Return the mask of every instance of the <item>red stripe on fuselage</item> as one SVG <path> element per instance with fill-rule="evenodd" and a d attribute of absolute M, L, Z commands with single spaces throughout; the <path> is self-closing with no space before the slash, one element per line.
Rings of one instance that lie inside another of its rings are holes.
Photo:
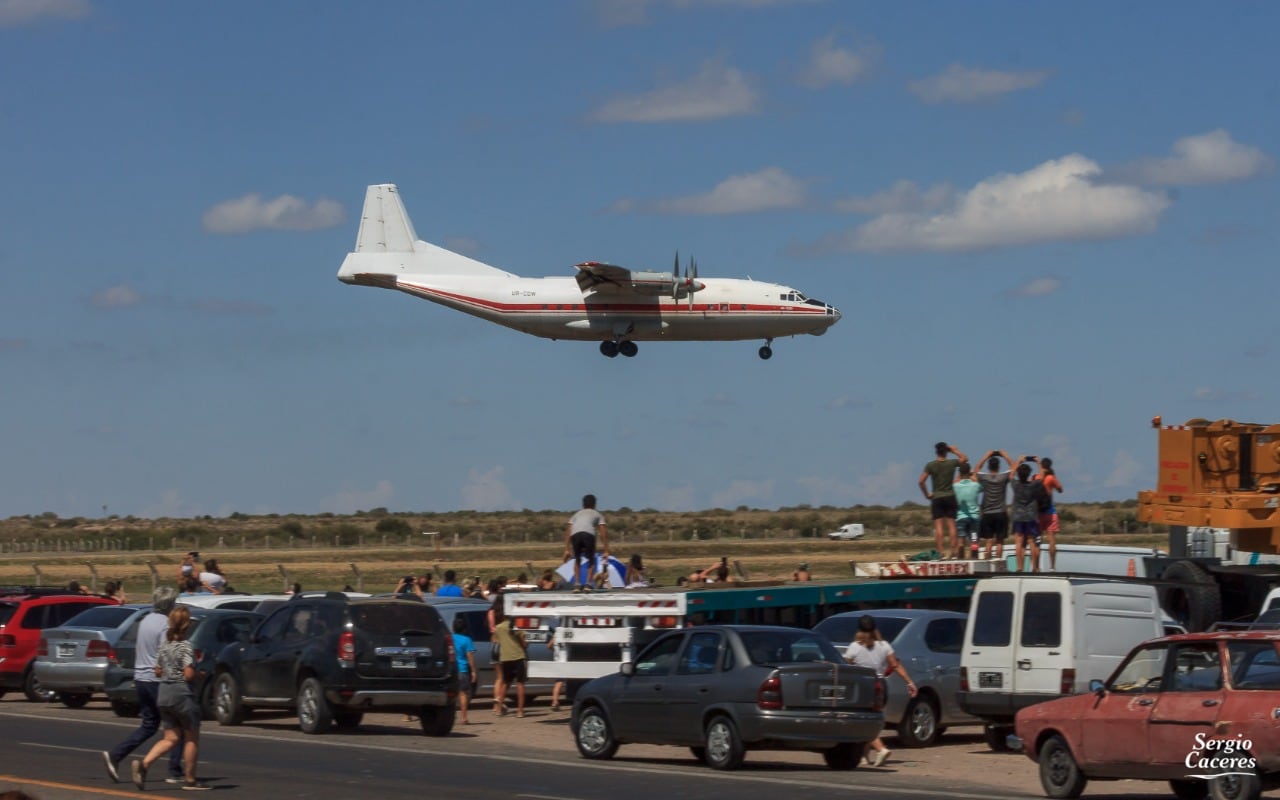
<path fill-rule="evenodd" d="M 426 297 L 438 297 L 504 314 L 517 313 L 558 313 L 568 311 L 579 311 L 587 314 L 596 313 L 625 313 L 635 315 L 683 314 L 687 313 L 754 314 L 803 314 L 825 317 L 827 309 L 808 305 L 771 305 L 743 303 L 724 303 L 690 304 L 673 302 L 669 305 L 661 302 L 637 304 L 627 303 L 506 303 L 420 286 L 402 281 L 397 281 L 397 288 Z"/>

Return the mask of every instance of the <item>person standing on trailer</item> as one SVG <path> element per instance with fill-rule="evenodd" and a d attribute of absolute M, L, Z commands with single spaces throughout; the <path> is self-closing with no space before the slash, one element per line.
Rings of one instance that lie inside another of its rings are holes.
<path fill-rule="evenodd" d="M 1011 478 L 1011 470 L 1000 471 L 1001 458 L 1006 463 L 1012 465 L 1012 460 L 1004 450 L 989 450 L 982 460 L 987 464 L 987 472 L 979 472 L 978 480 L 983 489 L 980 510 L 979 537 L 984 543 L 982 558 L 998 560 L 1003 559 L 1003 546 L 1009 530 L 1008 499 L 1008 488 Z M 993 556 L 992 547 L 993 541 L 995 545 Z"/>
<path fill-rule="evenodd" d="M 1062 493 L 1064 489 L 1053 468 L 1052 458 L 1046 457 L 1040 460 L 1040 471 L 1035 480 L 1040 481 L 1044 490 L 1040 497 L 1040 504 L 1038 521 L 1042 536 L 1046 537 L 1048 542 L 1050 572 L 1056 570 L 1056 538 L 1059 531 L 1059 518 L 1053 496 L 1054 492 Z"/>
<path fill-rule="evenodd" d="M 926 464 L 918 480 L 919 489 L 930 502 L 936 542 L 935 548 L 942 559 L 949 558 L 947 554 L 955 551 L 957 544 L 956 524 L 957 504 L 953 486 L 956 472 L 962 462 L 968 462 L 967 456 L 945 442 L 938 442 L 935 446 L 936 458 Z M 949 547 L 944 545 L 944 532 L 949 535 Z M 931 487 L 926 489 L 926 481 L 931 481 Z"/>
<path fill-rule="evenodd" d="M 605 559 L 609 556 L 605 519 L 596 509 L 596 497 L 592 494 L 586 494 L 582 500 L 582 509 L 573 515 L 567 524 L 563 559 L 567 561 L 572 557 L 574 564 L 572 583 L 578 584 L 580 588 L 588 589 L 593 585 L 596 571 L 596 544 L 598 535 Z M 588 569 L 586 582 L 582 581 L 581 564 L 584 557 L 587 561 Z"/>

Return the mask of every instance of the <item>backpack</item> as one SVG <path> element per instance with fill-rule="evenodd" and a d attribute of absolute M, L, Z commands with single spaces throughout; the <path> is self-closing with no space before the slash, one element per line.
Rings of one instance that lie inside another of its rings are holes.
<path fill-rule="evenodd" d="M 1033 480 L 1032 495 L 1036 502 L 1038 513 L 1046 515 L 1052 507 L 1052 498 L 1050 492 L 1045 485 L 1044 480 Z"/>

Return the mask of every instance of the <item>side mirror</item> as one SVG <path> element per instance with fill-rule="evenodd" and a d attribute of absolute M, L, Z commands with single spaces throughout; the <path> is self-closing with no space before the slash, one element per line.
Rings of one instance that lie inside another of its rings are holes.
<path fill-rule="evenodd" d="M 635 672 L 635 667 L 634 663 L 629 661 L 621 663 L 619 670 L 623 675 L 629 677 L 634 676 Z"/>
<path fill-rule="evenodd" d="M 1099 696 L 1102 696 L 1106 694 L 1106 689 L 1102 680 L 1098 679 L 1092 679 L 1089 684 L 1089 690 L 1093 693 Z"/>

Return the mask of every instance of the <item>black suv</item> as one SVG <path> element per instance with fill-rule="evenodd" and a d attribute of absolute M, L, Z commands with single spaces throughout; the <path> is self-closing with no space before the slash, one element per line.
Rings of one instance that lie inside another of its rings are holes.
<path fill-rule="evenodd" d="M 296 709 L 303 733 L 324 733 L 334 724 L 353 728 L 359 725 L 365 711 L 376 710 L 419 715 L 425 735 L 448 736 L 454 724 L 458 677 L 452 634 L 435 608 L 421 602 L 383 598 L 351 599 L 339 592 L 297 594 L 262 621 L 246 642 L 229 644 L 217 657 L 213 688 L 213 706 L 220 725 L 238 725 L 251 709 Z"/>

